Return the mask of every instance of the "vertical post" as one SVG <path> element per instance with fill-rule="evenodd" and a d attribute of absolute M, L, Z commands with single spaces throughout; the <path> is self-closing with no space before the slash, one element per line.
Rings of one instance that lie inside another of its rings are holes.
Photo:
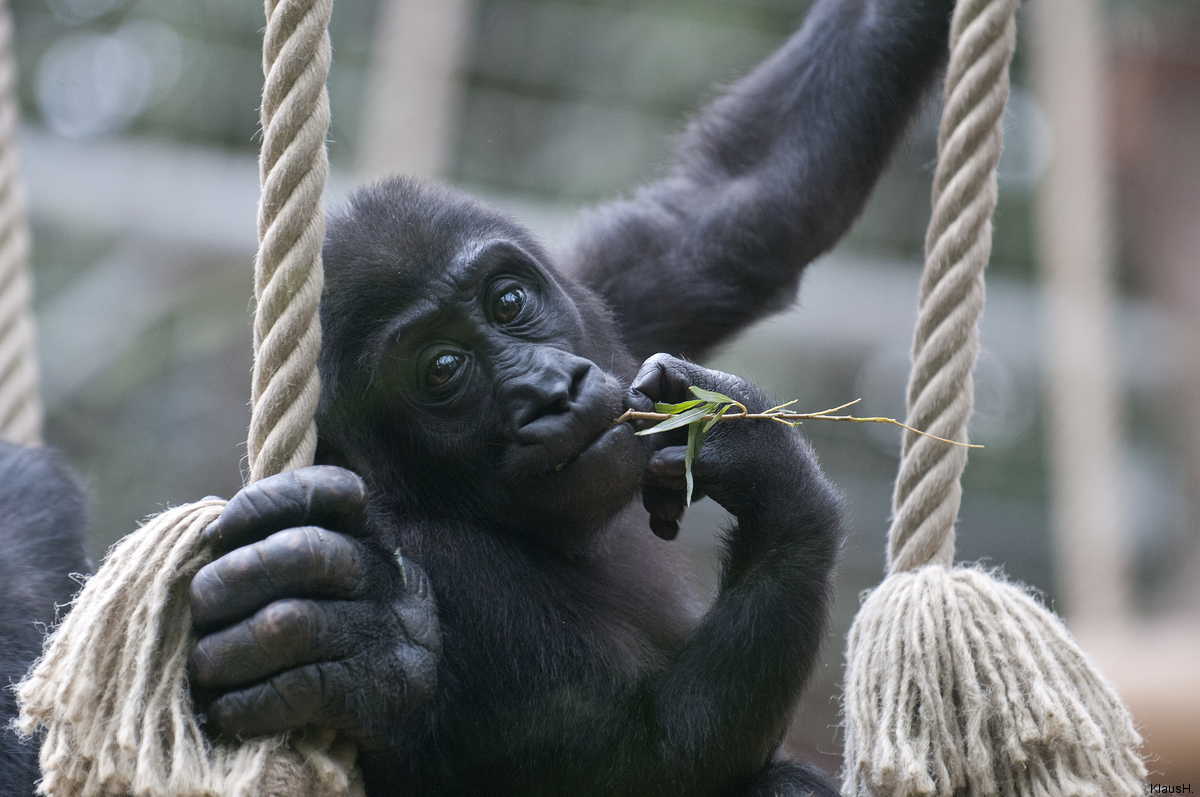
<path fill-rule="evenodd" d="M 1055 153 L 1040 186 L 1037 205 L 1039 259 L 1044 290 L 1045 356 L 1050 458 L 1053 475 L 1055 552 L 1060 601 L 1065 613 L 1077 625 L 1109 622 L 1127 612 L 1130 602 L 1125 504 L 1120 475 L 1120 396 L 1115 353 L 1110 191 L 1105 131 L 1106 125 L 1101 25 L 1096 0 L 1055 0 L 1030 4 L 1032 57 L 1036 87 L 1054 131 Z"/>
<path fill-rule="evenodd" d="M 358 160 L 359 173 L 372 177 L 393 173 L 432 178 L 443 176 L 450 156 L 450 139 L 459 100 L 458 74 L 469 47 L 470 29 L 475 0 L 386 0 L 382 1 L 365 104 L 366 112 Z"/>

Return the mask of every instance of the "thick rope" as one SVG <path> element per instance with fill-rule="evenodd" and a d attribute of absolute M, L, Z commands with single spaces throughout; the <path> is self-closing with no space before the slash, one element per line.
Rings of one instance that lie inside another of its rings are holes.
<path fill-rule="evenodd" d="M 19 118 L 15 59 L 12 50 L 13 31 L 11 14 L 6 0 L 0 0 L 0 438 L 27 445 L 41 444 L 42 410 L 38 393 L 38 374 L 34 346 L 34 326 L 32 312 L 32 285 L 28 265 L 30 234 L 18 178 L 16 136 Z"/>
<path fill-rule="evenodd" d="M 328 171 L 325 141 L 330 119 L 326 80 L 332 55 L 327 29 L 333 0 L 266 0 L 267 22 L 263 50 L 264 84 L 261 114 L 263 137 L 260 160 L 261 197 L 258 216 L 260 247 L 255 266 L 255 291 L 257 306 L 254 328 L 255 361 L 252 382 L 252 416 L 248 438 L 251 482 L 291 469 L 312 464 L 316 443 L 315 413 L 319 394 L 317 364 L 320 342 L 318 306 L 324 280 L 320 255 L 325 225 L 321 199 Z"/>
<path fill-rule="evenodd" d="M 28 734 L 45 729 L 40 759 L 43 777 L 39 792 L 48 795 L 144 795 L 156 797 L 300 797 L 349 794 L 358 785 L 351 780 L 353 749 L 337 748 L 329 754 L 301 755 L 286 748 L 282 737 L 259 739 L 240 745 L 211 744 L 204 735 L 192 706 L 186 679 L 187 656 L 195 643 L 187 597 L 191 579 L 212 557 L 198 542 L 204 529 L 219 515 L 225 501 L 206 500 L 163 512 L 116 544 L 54 633 L 42 659 L 19 688 L 21 730 Z M 328 748 L 329 737 L 310 741 L 309 748 Z"/>
<path fill-rule="evenodd" d="M 1061 622 L 1020 588 L 991 573 L 969 568 L 951 569 L 966 449 L 906 432 L 893 498 L 893 520 L 888 539 L 888 577 L 865 598 L 848 637 L 845 709 L 844 797 L 992 797 L 1139 797 L 1147 771 L 1138 752 L 1141 740 L 1116 692 L 1078 648 Z M 995 171 L 1002 145 L 1001 115 L 1009 92 L 1008 68 L 1015 48 L 1015 14 L 1020 0 L 958 0 L 951 26 L 951 48 L 933 189 L 933 211 L 926 240 L 926 262 L 920 290 L 906 423 L 946 439 L 964 440 L 973 402 L 972 370 L 979 350 L 978 323 L 984 304 L 983 275 L 991 250 L 991 215 L 998 199 Z"/>
<path fill-rule="evenodd" d="M 1104 679 L 1058 619 L 1027 593 L 980 569 L 930 566 L 890 575 L 865 601 L 850 632 L 845 694 L 846 741 L 842 793 L 844 797 L 1141 797 L 1146 769 L 1137 751 L 1142 741 L 1115 689 Z"/>
<path fill-rule="evenodd" d="M 43 729 L 41 793 L 58 796 L 207 797 L 214 794 L 272 797 L 348 797 L 362 794 L 353 745 L 339 742 L 331 731 L 314 729 L 286 738 L 257 739 L 238 745 L 209 742 L 198 725 L 187 684 L 186 657 L 196 641 L 192 632 L 188 592 L 193 575 L 213 558 L 202 532 L 219 514 L 225 502 L 206 501 L 167 511 L 118 543 L 78 596 L 68 617 L 50 638 L 45 655 L 19 689 L 22 731 L 31 734 Z M 268 0 L 264 46 L 263 141 L 260 165 L 262 192 L 259 214 L 260 247 L 255 269 L 256 319 L 251 428 L 248 437 L 251 481 L 311 463 L 317 439 L 313 417 L 318 397 L 317 357 L 320 340 L 318 308 L 323 279 L 320 255 L 325 226 L 321 198 L 328 169 L 325 141 L 330 116 L 325 83 L 332 54 L 327 30 L 333 0 Z"/>
<path fill-rule="evenodd" d="M 979 350 L 978 323 L 984 304 L 984 271 L 991 253 L 991 217 L 997 202 L 996 168 L 1002 148 L 1001 116 L 1009 94 L 1008 66 L 1015 48 L 1015 0 L 963 0 L 956 9 L 951 28 L 951 56 L 945 83 L 945 106 L 938 133 L 938 161 L 933 181 L 932 214 L 926 237 L 926 260 L 918 301 L 918 319 L 912 347 L 913 364 L 908 389 L 907 424 L 947 439 L 965 441 L 967 424 L 973 408 L 973 370 Z M 928 563 L 952 564 L 954 553 L 954 526 L 961 498 L 960 478 L 967 462 L 967 450 L 906 431 L 893 496 L 893 518 L 888 541 L 889 572 L 910 570 Z"/>

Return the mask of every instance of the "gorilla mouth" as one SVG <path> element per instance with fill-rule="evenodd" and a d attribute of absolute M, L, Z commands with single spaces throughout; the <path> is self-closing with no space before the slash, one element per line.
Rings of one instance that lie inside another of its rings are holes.
<path fill-rule="evenodd" d="M 580 477 L 571 477 L 571 483 L 597 468 L 596 473 L 607 472 L 613 465 L 612 458 L 627 459 L 619 451 L 625 448 L 617 439 L 626 436 L 631 429 L 628 424 L 614 425 L 614 421 L 624 409 L 624 387 L 613 378 L 591 365 L 570 402 L 549 405 L 536 417 L 515 429 L 505 455 L 506 470 L 516 479 L 554 479 L 556 483 L 568 478 L 567 474 L 580 471 Z"/>
<path fill-rule="evenodd" d="M 620 425 L 614 425 L 610 422 L 590 438 L 579 448 L 553 467 L 552 471 L 549 472 L 545 475 L 551 475 L 560 472 L 573 463 L 597 444 L 604 437 L 618 429 Z"/>

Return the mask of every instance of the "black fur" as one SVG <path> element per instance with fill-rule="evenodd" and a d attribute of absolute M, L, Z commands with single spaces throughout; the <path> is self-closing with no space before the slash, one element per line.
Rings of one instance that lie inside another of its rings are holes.
<path fill-rule="evenodd" d="M 660 350 L 699 359 L 728 337 L 769 312 L 781 309 L 793 301 L 802 267 L 833 246 L 857 216 L 913 112 L 946 56 L 952 2 L 946 0 L 825 0 L 814 5 L 801 29 L 778 51 L 693 121 L 680 141 L 676 163 L 666 179 L 639 190 L 632 200 L 610 204 L 594 216 L 570 253 L 567 266 L 601 294 L 616 313 L 625 342 L 638 361 Z"/>
<path fill-rule="evenodd" d="M 534 256 L 570 299 L 561 308 L 543 300 L 541 309 L 560 330 L 556 315 L 578 310 L 579 330 L 553 336 L 554 345 L 606 366 L 626 402 L 634 362 L 618 345 L 607 309 L 592 293 L 550 268 L 543 254 L 517 225 L 456 194 L 393 179 L 357 195 L 345 213 L 331 220 L 325 256 L 327 274 L 320 461 L 350 468 L 364 477 L 385 551 L 398 548 L 427 573 L 437 599 L 444 649 L 433 703 L 406 717 L 384 757 L 365 756 L 371 786 L 397 793 L 536 794 L 719 794 L 746 780 L 775 750 L 822 639 L 831 568 L 838 542 L 836 499 L 798 434 L 777 424 L 712 433 L 699 483 L 739 518 L 741 527 L 730 532 L 722 595 L 700 623 L 698 598 L 690 592 L 670 546 L 647 534 L 647 515 L 635 504 L 649 455 L 627 434 L 607 459 L 583 461 L 526 489 L 527 475 L 508 476 L 501 457 L 492 456 L 512 429 L 501 412 L 503 388 L 481 378 L 462 406 L 424 406 L 385 364 L 392 351 L 382 332 L 444 277 L 439 273 L 488 241 L 510 241 Z M 728 393 L 761 411 L 768 400 L 740 380 L 665 358 L 662 366 L 679 379 L 658 385 L 654 361 L 634 387 L 661 400 L 683 400 L 687 382 Z M 624 406 L 611 406 L 596 415 L 604 429 Z M 763 484 L 737 482 L 739 472 Z M 503 378 L 530 379 L 524 371 Z"/>
<path fill-rule="evenodd" d="M 0 797 L 31 797 L 38 777 L 37 744 L 21 740 L 8 724 L 16 715 L 15 696 L 11 687 L 22 678 L 32 661 L 41 654 L 44 632 L 56 619 L 56 607 L 67 604 L 80 585 L 70 577 L 72 573 L 86 573 L 89 567 L 83 540 L 87 514 L 85 497 L 74 477 L 52 450 L 27 448 L 0 441 L 0 654 Z"/>
<path fill-rule="evenodd" d="M 737 518 L 726 540 L 720 591 L 710 608 L 691 590 L 672 544 L 683 509 L 683 432 L 642 439 L 612 420 L 623 410 L 685 400 L 690 385 L 721 391 L 760 411 L 771 404 L 753 385 L 680 359 L 659 352 L 697 357 L 793 298 L 803 265 L 833 244 L 856 215 L 944 54 L 952 0 L 822 0 L 789 43 L 691 123 L 668 177 L 593 215 L 560 269 L 516 222 L 448 189 L 392 178 L 360 192 L 329 223 L 325 248 L 318 466 L 258 483 L 238 494 L 208 534 L 221 556 L 192 582 L 193 617 L 204 637 L 191 656 L 192 678 L 216 733 L 264 733 L 317 724 L 338 728 L 358 743 L 369 794 L 686 795 L 837 794 L 825 777 L 794 762 L 771 763 L 824 636 L 832 568 L 839 543 L 837 499 L 798 432 L 769 422 L 716 425 L 695 464 L 695 484 Z"/>

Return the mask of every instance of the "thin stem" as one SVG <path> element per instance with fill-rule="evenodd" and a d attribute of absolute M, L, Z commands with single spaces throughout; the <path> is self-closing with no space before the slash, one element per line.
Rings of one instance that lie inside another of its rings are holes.
<path fill-rule="evenodd" d="M 797 413 L 780 409 L 795 402 L 789 402 L 761 413 L 749 413 L 743 408 L 739 413 L 727 413 L 719 417 L 714 414 L 705 415 L 693 420 L 693 424 L 716 419 L 721 422 L 744 420 L 771 420 L 791 425 L 795 425 L 806 420 L 818 420 L 859 423 L 883 423 L 898 426 L 919 435 L 931 438 L 952 445 L 970 448 L 983 448 L 983 445 L 966 443 L 943 438 L 917 429 L 891 418 L 881 417 L 861 417 L 849 415 L 835 415 L 829 414 L 857 403 L 859 399 L 840 406 L 814 413 Z M 613 426 L 633 420 L 662 421 L 675 417 L 667 413 L 637 411 L 630 409 L 614 420 Z"/>

